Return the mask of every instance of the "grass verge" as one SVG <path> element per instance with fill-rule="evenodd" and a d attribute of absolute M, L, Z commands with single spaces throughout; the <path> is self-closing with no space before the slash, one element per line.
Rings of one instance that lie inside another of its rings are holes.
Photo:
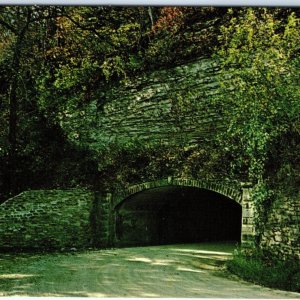
<path fill-rule="evenodd" d="M 233 259 L 227 262 L 227 269 L 232 273 L 240 277 L 245 280 L 268 287 L 295 292 L 300 292 L 300 261 L 296 259 L 292 259 L 283 261 L 270 256 L 265 255 L 261 252 L 257 250 L 252 252 L 251 254 L 246 254 L 237 249 L 233 255 Z"/>

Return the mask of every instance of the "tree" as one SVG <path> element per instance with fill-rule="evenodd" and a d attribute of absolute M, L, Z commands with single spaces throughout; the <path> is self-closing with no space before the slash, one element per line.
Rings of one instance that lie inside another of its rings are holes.
<path fill-rule="evenodd" d="M 16 167 L 17 130 L 18 91 L 20 79 L 20 63 L 25 37 L 31 21 L 32 15 L 32 10 L 29 8 L 23 8 L 18 7 L 14 8 L 2 8 L 2 12 L 0 21 L 0 25 L 5 28 L 4 35 L 10 36 L 9 39 L 11 43 L 9 51 L 12 52 L 6 55 L 10 55 L 10 71 L 8 79 L 8 94 L 9 102 L 8 109 L 9 113 L 8 136 L 8 163 L 9 161 L 8 169 L 9 171 L 8 184 L 12 190 L 15 186 L 15 182 L 14 182 Z M 5 53 L 2 53 L 2 60 L 5 55 Z"/>
<path fill-rule="evenodd" d="M 272 152 L 279 139 L 288 132 L 294 135 L 299 135 L 300 131 L 299 117 L 300 113 L 300 88 L 299 84 L 300 76 L 299 68 L 300 64 L 299 54 L 300 46 L 300 21 L 292 11 L 286 18 L 277 18 L 275 13 L 266 9 L 254 9 L 250 8 L 244 10 L 237 16 L 232 16 L 230 23 L 222 27 L 220 40 L 223 47 L 218 51 L 217 58 L 222 60 L 221 93 L 217 103 L 222 109 L 227 126 L 221 137 L 223 148 L 232 153 L 232 165 L 234 172 L 243 173 L 249 179 L 255 182 L 263 182 L 266 177 L 266 166 Z"/>
<path fill-rule="evenodd" d="M 18 175 L 21 172 L 25 170 L 20 165 L 21 157 L 25 157 L 34 148 L 35 140 L 29 141 L 33 135 L 31 130 L 41 121 L 37 109 L 35 78 L 40 72 L 46 45 L 46 37 L 48 22 L 56 16 L 56 9 L 52 7 L 42 7 L 16 6 L 14 7 L 0 7 L 0 25 L 1 29 L 0 34 L 3 41 L 0 45 L 0 65 L 1 75 L 0 79 L 2 84 L 0 94 L 2 109 L 0 115 L 1 121 L 1 135 L 0 156 L 2 168 L 3 185 L 6 190 L 12 193 L 17 192 L 21 186 Z"/>

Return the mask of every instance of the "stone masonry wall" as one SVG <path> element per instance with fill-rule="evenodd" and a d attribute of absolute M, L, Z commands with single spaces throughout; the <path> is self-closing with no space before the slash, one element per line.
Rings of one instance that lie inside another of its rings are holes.
<path fill-rule="evenodd" d="M 276 256 L 285 258 L 294 257 L 298 257 L 300 260 L 300 203 L 299 199 L 300 195 L 294 198 L 289 197 L 285 197 L 279 198 L 274 202 L 269 212 L 268 218 L 262 238 L 260 245 L 262 249 L 265 249 L 272 252 Z"/>
<path fill-rule="evenodd" d="M 45 249 L 80 248 L 89 245 L 91 240 L 90 217 L 90 213 L 93 197 L 93 193 L 88 191 L 71 189 L 69 190 L 40 190 L 24 192 L 4 202 L 0 207 L 0 249 L 15 249 L 24 250 Z"/>

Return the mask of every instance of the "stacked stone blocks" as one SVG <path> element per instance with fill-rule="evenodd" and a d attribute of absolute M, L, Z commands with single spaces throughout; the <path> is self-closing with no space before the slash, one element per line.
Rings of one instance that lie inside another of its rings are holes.
<path fill-rule="evenodd" d="M 276 256 L 286 258 L 293 257 L 300 260 L 300 208 L 299 193 L 298 196 L 290 197 L 278 197 L 269 210 L 268 214 L 268 218 L 264 228 L 260 244 L 261 248 L 270 252 Z"/>
<path fill-rule="evenodd" d="M 49 250 L 69 248 L 81 248 L 89 245 L 91 237 L 90 232 L 89 216 L 93 197 L 93 193 L 89 191 L 72 189 L 73 190 L 37 190 L 24 192 L 4 202 L 0 207 L 0 248 L 4 249 L 23 250 Z"/>

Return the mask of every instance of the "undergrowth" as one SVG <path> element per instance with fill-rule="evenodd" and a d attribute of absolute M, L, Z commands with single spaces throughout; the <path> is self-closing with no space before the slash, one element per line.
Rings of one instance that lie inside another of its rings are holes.
<path fill-rule="evenodd" d="M 273 288 L 290 291 L 300 292 L 300 261 L 297 259 L 284 260 L 279 260 L 273 257 L 268 256 L 257 250 L 250 254 L 246 254 L 239 250 L 234 253 L 233 259 L 227 262 L 227 269 L 232 273 L 237 275 L 243 279 L 254 283 Z"/>

